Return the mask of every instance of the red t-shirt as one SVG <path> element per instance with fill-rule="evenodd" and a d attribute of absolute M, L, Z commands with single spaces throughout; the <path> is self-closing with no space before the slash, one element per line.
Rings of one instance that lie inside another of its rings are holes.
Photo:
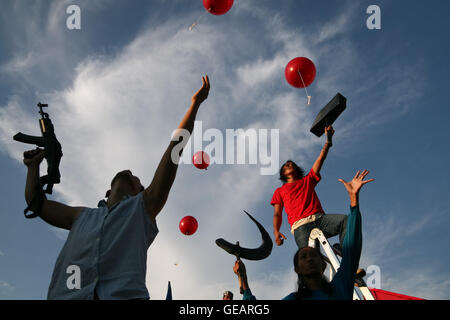
<path fill-rule="evenodd" d="M 303 178 L 291 183 L 286 183 L 281 187 L 277 188 L 274 193 L 271 201 L 271 205 L 280 204 L 284 207 L 288 217 L 288 221 L 290 225 L 301 219 L 305 218 L 313 214 L 320 213 L 324 213 L 317 195 L 314 189 L 317 184 L 321 179 L 320 174 L 316 174 L 312 168 L 309 173 Z"/>

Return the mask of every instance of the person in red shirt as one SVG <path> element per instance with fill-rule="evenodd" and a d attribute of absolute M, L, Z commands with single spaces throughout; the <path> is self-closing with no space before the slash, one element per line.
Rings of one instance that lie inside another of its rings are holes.
<path fill-rule="evenodd" d="M 287 214 L 288 220 L 291 227 L 291 232 L 294 236 L 298 247 L 301 248 L 308 246 L 309 236 L 312 229 L 317 228 L 321 229 L 324 234 L 327 238 L 339 235 L 341 246 L 345 235 L 347 223 L 347 215 L 341 214 L 325 214 L 318 197 L 315 191 L 315 187 L 321 179 L 320 171 L 326 157 L 331 146 L 331 138 L 335 131 L 331 125 L 325 128 L 327 139 L 324 146 L 309 173 L 305 175 L 304 170 L 291 160 L 286 161 L 280 169 L 280 180 L 284 183 L 282 187 L 277 188 L 274 193 L 270 204 L 274 207 L 274 217 L 273 221 L 275 242 L 279 247 L 287 237 L 279 231 L 282 224 L 282 213 L 284 208 Z"/>

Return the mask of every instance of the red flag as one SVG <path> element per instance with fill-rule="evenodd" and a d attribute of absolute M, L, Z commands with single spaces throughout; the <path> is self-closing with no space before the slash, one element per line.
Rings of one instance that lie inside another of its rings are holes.
<path fill-rule="evenodd" d="M 420 298 L 405 295 L 397 293 L 387 291 L 378 289 L 369 288 L 369 289 L 374 297 L 375 300 L 425 300 Z"/>

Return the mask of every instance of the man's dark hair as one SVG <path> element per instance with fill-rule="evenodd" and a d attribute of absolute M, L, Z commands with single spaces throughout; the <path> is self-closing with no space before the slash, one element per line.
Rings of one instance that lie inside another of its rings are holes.
<path fill-rule="evenodd" d="M 301 274 L 298 273 L 298 281 L 297 279 L 298 290 L 295 294 L 295 300 L 301 300 L 307 298 L 311 298 L 312 292 L 306 285 Z M 332 289 L 331 285 L 322 274 L 322 287 L 324 291 L 328 296 L 332 296 Z M 295 270 L 298 270 L 298 257 L 300 253 L 303 248 L 302 249 L 298 249 L 293 259 L 294 267 Z M 317 247 L 315 249 L 319 255 L 322 261 L 322 266 L 323 272 L 326 267 L 326 263 L 325 258 Z"/>
<path fill-rule="evenodd" d="M 110 184 L 111 189 L 112 188 L 115 182 L 120 175 L 120 173 L 117 173 L 113 178 Z"/>
<path fill-rule="evenodd" d="M 229 295 L 232 301 L 233 299 L 233 293 L 230 291 L 226 291 L 223 293 L 223 297 L 225 297 L 225 295 Z"/>
<path fill-rule="evenodd" d="M 110 185 L 111 187 L 112 188 L 114 184 L 117 179 L 123 176 L 126 176 L 127 171 L 128 172 L 132 173 L 131 172 L 128 168 L 128 170 L 124 170 L 116 174 L 112 180 Z M 108 190 L 105 196 L 107 198 L 108 198 L 111 191 L 112 190 Z M 145 189 L 142 185 L 140 190 L 141 192 L 145 190 Z"/>
<path fill-rule="evenodd" d="M 110 186 L 111 184 L 111 188 L 112 188 L 114 184 L 117 179 L 123 177 L 123 176 L 127 176 L 128 171 L 129 172 L 131 173 L 132 172 L 128 169 L 126 170 L 124 170 L 117 173 L 112 180 Z"/>
<path fill-rule="evenodd" d="M 303 168 L 299 167 L 295 162 L 291 160 L 287 160 L 281 167 L 279 173 L 280 177 L 278 178 L 284 183 L 288 182 L 287 181 L 287 177 L 285 175 L 284 177 L 283 170 L 285 165 L 290 162 L 293 164 L 294 169 L 296 173 L 296 177 L 299 179 L 303 178 L 305 175 Z"/>

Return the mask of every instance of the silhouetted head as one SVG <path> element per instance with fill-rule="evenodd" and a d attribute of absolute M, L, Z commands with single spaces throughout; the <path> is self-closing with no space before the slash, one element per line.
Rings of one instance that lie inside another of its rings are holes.
<path fill-rule="evenodd" d="M 319 275 L 321 276 L 324 272 L 326 268 L 326 263 L 322 255 L 319 250 L 319 249 L 311 247 L 305 247 L 298 250 L 295 255 L 293 260 L 294 264 L 294 269 L 297 274 L 304 276 L 315 276 Z"/>
<path fill-rule="evenodd" d="M 291 160 L 288 160 L 281 166 L 280 171 L 280 177 L 279 179 L 285 183 L 287 182 L 287 177 L 291 175 L 296 179 L 300 179 L 304 177 L 305 173 L 304 170 Z"/>
<path fill-rule="evenodd" d="M 223 300 L 233 300 L 233 293 L 230 291 L 225 291 L 223 294 Z"/>
<path fill-rule="evenodd" d="M 127 169 L 120 172 L 115 175 L 111 182 L 111 189 L 107 191 L 106 196 L 107 199 L 113 190 L 120 190 L 120 192 L 133 196 L 137 195 L 137 194 L 145 189 L 141 183 L 139 178 L 133 175 L 131 171 Z"/>
<path fill-rule="evenodd" d="M 321 283 L 321 288 L 327 295 L 332 296 L 332 288 L 329 282 L 325 279 L 324 274 L 327 264 L 319 249 L 311 247 L 305 247 L 298 250 L 294 256 L 293 263 L 294 261 L 294 269 L 298 276 L 298 290 L 295 295 L 296 299 L 302 299 L 311 297 L 312 293 L 305 280 L 313 278 L 320 279 Z"/>

